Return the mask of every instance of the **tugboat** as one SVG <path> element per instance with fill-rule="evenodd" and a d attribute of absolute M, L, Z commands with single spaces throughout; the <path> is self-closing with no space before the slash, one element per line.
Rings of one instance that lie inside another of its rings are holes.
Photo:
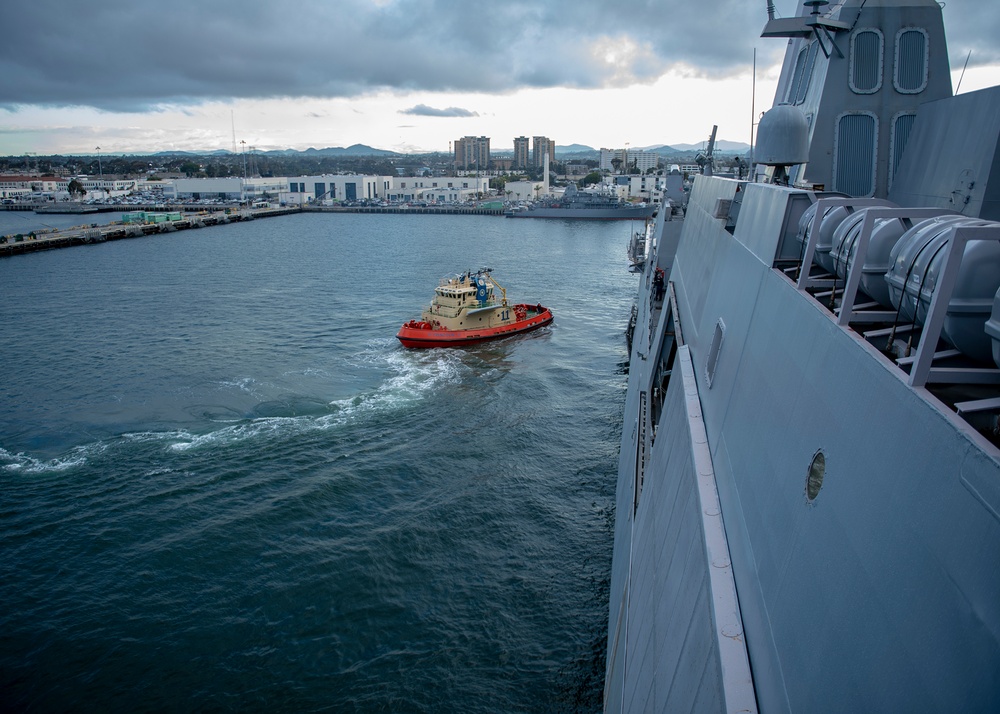
<path fill-rule="evenodd" d="M 436 289 L 430 307 L 422 312 L 421 320 L 411 320 L 403 325 L 397 335 L 403 346 L 409 348 L 427 348 L 465 345 L 531 331 L 550 323 L 554 319 L 551 311 L 540 304 L 508 304 L 505 289 L 491 277 L 492 268 L 482 268 L 475 272 L 469 271 L 461 275 L 443 278 Z M 496 290 L 500 292 L 501 298 L 497 301 Z"/>

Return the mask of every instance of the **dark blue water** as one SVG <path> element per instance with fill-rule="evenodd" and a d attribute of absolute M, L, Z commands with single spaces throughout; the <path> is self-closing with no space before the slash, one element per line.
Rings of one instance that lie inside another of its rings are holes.
<path fill-rule="evenodd" d="M 615 476 L 624 392 L 625 330 L 635 278 L 625 270 L 629 224 L 514 221 L 492 217 L 316 215 L 307 214 L 0 259 L 0 708 L 20 710 L 215 710 L 468 712 L 599 711 L 602 694 Z M 514 301 L 541 302 L 554 310 L 555 324 L 535 333 L 468 349 L 407 351 L 393 337 L 400 323 L 418 315 L 441 275 L 489 264 Z"/>

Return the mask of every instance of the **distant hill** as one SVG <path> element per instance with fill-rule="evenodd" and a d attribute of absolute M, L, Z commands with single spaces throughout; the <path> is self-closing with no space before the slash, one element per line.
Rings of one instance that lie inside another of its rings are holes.
<path fill-rule="evenodd" d="M 331 156 L 332 157 L 355 156 L 396 156 L 396 152 L 378 149 L 362 144 L 355 144 L 345 148 L 339 147 L 329 147 L 320 149 L 312 148 L 301 151 L 291 149 L 281 150 L 276 150 L 261 152 L 266 155 L 281 155 L 285 156 L 298 155 L 313 157 Z"/>
<path fill-rule="evenodd" d="M 677 143 L 668 146 L 652 147 L 648 150 L 664 154 L 679 153 L 688 153 L 703 150 L 707 147 L 707 139 L 705 142 L 695 143 Z M 750 150 L 749 144 L 724 140 L 717 140 L 715 150 L 730 153 L 744 153 Z"/>
<path fill-rule="evenodd" d="M 658 153 L 661 155 L 668 155 L 680 153 L 684 152 L 670 145 L 653 145 L 655 146 L 641 147 L 633 147 L 638 150 Z"/>
<path fill-rule="evenodd" d="M 409 155 L 387 150 L 379 149 L 363 144 L 355 144 L 345 147 L 309 148 L 305 150 L 288 149 L 272 150 L 257 150 L 253 153 L 266 156 L 337 157 L 403 157 Z M 704 149 L 708 141 L 699 143 L 678 143 L 670 145 L 662 144 L 643 147 L 630 147 L 634 150 L 655 152 L 665 157 L 673 155 L 690 154 Z M 556 145 L 556 156 L 557 160 L 592 159 L 599 157 L 599 150 L 587 145 L 575 144 Z M 229 150 L 222 149 L 202 152 L 176 150 L 170 151 L 161 151 L 149 154 L 139 153 L 131 154 L 158 157 L 181 156 L 199 157 L 212 156 L 222 157 L 235 155 Z M 747 143 L 722 140 L 716 140 L 716 151 L 727 153 L 747 153 L 750 147 Z M 496 156 L 513 156 L 513 149 L 498 148 L 492 151 Z M 445 152 L 417 152 L 412 155 L 445 154 Z"/>
<path fill-rule="evenodd" d="M 708 141 L 697 144 L 690 144 L 678 143 L 670 145 L 665 144 L 642 147 L 632 147 L 632 150 L 654 152 L 664 156 L 693 153 L 704 149 Z M 557 145 L 556 150 L 557 157 L 565 156 L 576 157 L 596 157 L 600 150 L 581 144 Z M 716 140 L 716 151 L 728 153 L 746 153 L 750 147 L 746 143 L 723 140 Z"/>
<path fill-rule="evenodd" d="M 312 148 L 304 150 L 287 149 L 255 151 L 254 153 L 261 155 L 288 156 L 299 155 L 311 157 L 334 156 L 338 157 L 345 156 L 398 156 L 397 152 L 378 149 L 362 144 L 355 144 L 348 147 L 329 147 L 320 149 Z M 197 151 L 162 151 L 147 155 L 154 156 L 233 156 L 233 151 L 222 149 L 218 150 L 201 152 Z"/>

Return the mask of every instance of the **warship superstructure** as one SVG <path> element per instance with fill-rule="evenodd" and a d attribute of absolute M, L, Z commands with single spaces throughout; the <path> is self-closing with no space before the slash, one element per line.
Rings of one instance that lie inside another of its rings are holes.
<path fill-rule="evenodd" d="M 769 169 L 758 183 L 699 175 L 686 204 L 662 206 L 646 246 L 633 327 L 617 491 L 604 706 L 607 712 L 670 711 L 1000 711 L 1000 245 L 1000 87 L 953 96 L 941 9 L 934 0 L 809 0 L 794 18 L 767 18 L 762 36 L 784 38 L 788 45 L 774 105 L 761 119 L 755 159 Z"/>

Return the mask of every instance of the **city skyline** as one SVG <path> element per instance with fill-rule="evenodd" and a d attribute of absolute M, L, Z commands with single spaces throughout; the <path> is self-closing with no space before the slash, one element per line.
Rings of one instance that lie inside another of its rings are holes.
<path fill-rule="evenodd" d="M 0 155 L 90 153 L 126 154 L 162 151 L 209 151 L 254 146 L 259 150 L 320 148 L 361 144 L 401 153 L 446 152 L 457 136 L 503 136 L 499 149 L 524 134 L 558 137 L 557 143 L 620 148 L 703 142 L 716 124 L 720 139 L 750 143 L 752 122 L 771 104 L 785 42 L 757 37 L 766 19 L 763 1 L 721 0 L 712 14 L 692 3 L 635 0 L 615 7 L 599 2 L 511 0 L 499 7 L 434 0 L 381 0 L 330 4 L 308 1 L 293 14 L 273 5 L 222 0 L 208 5 L 179 0 L 169 10 L 150 2 L 109 2 L 90 7 L 41 0 L 5 9 L 8 26 L 26 29 L 9 37 L 0 50 Z M 942 9 L 949 32 L 952 80 L 964 92 L 1000 83 L 1000 51 L 993 40 L 1000 30 L 1000 6 L 953 0 Z M 777 0 L 778 15 L 794 15 L 798 0 Z M 114 36 L 114 44 L 94 40 Z"/>

